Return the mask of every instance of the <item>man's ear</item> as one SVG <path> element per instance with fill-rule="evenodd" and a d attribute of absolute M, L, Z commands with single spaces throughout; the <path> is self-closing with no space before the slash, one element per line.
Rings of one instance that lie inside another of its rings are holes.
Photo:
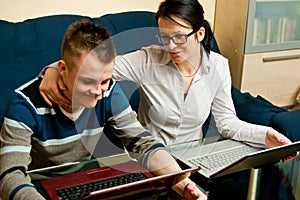
<path fill-rule="evenodd" d="M 204 39 L 205 33 L 205 29 L 206 28 L 202 27 L 196 32 L 197 37 L 197 41 L 200 42 Z"/>
<path fill-rule="evenodd" d="M 64 74 L 67 70 L 67 66 L 64 60 L 59 60 L 58 63 L 58 71 L 61 75 Z"/>

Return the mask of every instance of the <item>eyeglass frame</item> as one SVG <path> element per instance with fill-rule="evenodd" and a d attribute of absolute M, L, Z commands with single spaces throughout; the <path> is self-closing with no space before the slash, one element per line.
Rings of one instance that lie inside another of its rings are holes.
<path fill-rule="evenodd" d="M 168 36 L 168 35 L 162 36 L 167 38 L 168 38 L 168 42 L 167 43 L 163 43 L 161 39 L 159 38 L 163 37 L 160 35 L 162 33 L 157 34 L 156 37 L 157 38 L 159 43 L 163 45 L 169 45 L 171 40 L 172 40 L 173 43 L 177 45 L 185 44 L 187 42 L 187 38 L 191 36 L 192 35 L 198 31 L 194 31 L 193 29 L 193 31 L 187 34 L 177 34 L 173 36 Z M 185 42 L 181 42 L 179 43 L 175 42 L 174 38 L 178 36 L 180 36 L 178 35 L 185 37 Z"/>

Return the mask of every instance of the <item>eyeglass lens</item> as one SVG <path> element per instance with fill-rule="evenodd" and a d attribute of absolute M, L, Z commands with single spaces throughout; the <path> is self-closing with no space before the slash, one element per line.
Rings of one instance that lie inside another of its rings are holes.
<path fill-rule="evenodd" d="M 166 45 L 170 43 L 170 39 L 171 41 L 172 39 L 173 43 L 178 44 L 183 44 L 187 42 L 187 38 L 193 34 L 194 32 L 193 30 L 191 33 L 184 35 L 186 34 L 178 34 L 173 36 L 163 35 L 157 35 L 158 39 L 158 40 L 161 44 Z"/>

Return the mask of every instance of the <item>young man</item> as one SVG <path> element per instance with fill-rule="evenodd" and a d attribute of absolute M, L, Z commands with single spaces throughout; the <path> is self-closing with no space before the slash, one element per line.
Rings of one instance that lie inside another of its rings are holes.
<path fill-rule="evenodd" d="M 58 63 L 59 75 L 67 89 L 62 92 L 67 98 L 72 99 L 72 107 L 66 107 L 56 104 L 51 107 L 45 102 L 39 92 L 40 78 L 34 79 L 17 89 L 12 96 L 1 131 L 0 174 L 0 196 L 3 200 L 8 199 L 43 199 L 31 183 L 27 170 L 56 165 L 68 162 L 80 161 L 90 159 L 100 135 L 105 127 L 110 126 L 121 140 L 129 153 L 156 175 L 168 173 L 181 170 L 170 154 L 166 151 L 164 146 L 155 139 L 151 133 L 144 129 L 136 119 L 136 114 L 132 110 L 125 96 L 116 82 L 111 79 L 114 66 L 114 60 L 116 55 L 113 43 L 107 30 L 103 27 L 87 21 L 80 21 L 71 25 L 65 34 L 62 45 L 62 58 Z M 183 180 L 173 188 L 186 199 L 206 199 L 205 195 L 187 178 Z"/>

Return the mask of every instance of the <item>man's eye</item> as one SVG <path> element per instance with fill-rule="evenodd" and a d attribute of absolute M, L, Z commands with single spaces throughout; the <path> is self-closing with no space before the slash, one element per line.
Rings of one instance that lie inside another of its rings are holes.
<path fill-rule="evenodd" d="M 92 82 L 90 81 L 85 81 L 87 80 L 83 81 L 85 84 L 90 84 Z"/>
<path fill-rule="evenodd" d="M 104 81 L 100 84 L 104 85 L 109 83 L 110 81 L 111 80 L 106 80 Z"/>
<path fill-rule="evenodd" d="M 92 82 L 94 81 L 89 80 L 82 80 L 83 84 L 89 85 L 94 83 Z"/>

